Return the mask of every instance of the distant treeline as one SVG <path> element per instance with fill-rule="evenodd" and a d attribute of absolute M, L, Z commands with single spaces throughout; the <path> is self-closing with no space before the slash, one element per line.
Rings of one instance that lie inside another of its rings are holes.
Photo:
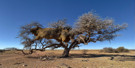
<path fill-rule="evenodd" d="M 5 51 L 16 50 L 21 50 L 23 49 L 19 49 L 14 47 L 10 47 L 8 48 L 0 49 L 0 53 L 1 51 Z"/>

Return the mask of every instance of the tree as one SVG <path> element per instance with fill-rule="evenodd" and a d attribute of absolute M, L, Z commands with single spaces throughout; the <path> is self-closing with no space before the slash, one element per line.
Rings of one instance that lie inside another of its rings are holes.
<path fill-rule="evenodd" d="M 116 50 L 119 52 L 129 52 L 129 50 L 123 47 L 118 47 Z"/>
<path fill-rule="evenodd" d="M 88 13 L 82 15 L 82 17 L 81 15 L 77 21 L 74 26 L 71 26 L 66 24 L 66 20 L 65 19 L 63 20 L 58 20 L 58 21 L 51 24 L 49 28 L 43 28 L 39 26 L 37 27 L 31 28 L 29 29 L 29 33 L 30 33 L 34 34 L 35 38 L 32 39 L 32 42 L 36 42 L 35 41 L 44 39 L 54 41 L 55 39 L 55 42 L 47 43 L 45 44 L 49 44 L 42 48 L 43 49 L 49 48 L 53 48 L 53 49 L 61 47 L 64 48 L 63 57 L 68 57 L 69 55 L 70 50 L 76 48 L 74 47 L 79 47 L 79 44 L 85 44 L 85 45 L 91 42 L 104 41 L 109 41 L 118 36 L 119 35 L 115 33 L 121 30 L 126 28 L 127 26 L 126 24 L 120 25 L 114 25 L 114 21 L 111 19 L 106 19 L 108 18 L 103 19 L 95 14 L 91 12 Z M 20 35 L 22 33 L 21 31 Z M 21 36 L 22 37 L 24 38 L 25 37 Z M 30 23 L 29 25 L 31 25 Z"/>
<path fill-rule="evenodd" d="M 25 51 L 26 49 L 31 51 L 29 52 L 30 54 L 33 53 L 33 49 L 32 47 L 36 47 L 34 49 L 38 49 L 38 48 L 41 49 L 40 47 L 42 47 L 43 48 L 45 44 L 46 43 L 50 40 L 43 39 L 37 40 L 33 42 L 32 40 L 36 37 L 33 35 L 32 34 L 30 30 L 33 28 L 38 27 L 44 27 L 42 25 L 37 22 L 33 22 L 33 23 L 26 25 L 22 26 L 20 30 L 19 34 L 17 38 L 21 38 L 21 44 L 25 45 L 24 46 Z M 21 51 L 25 54 L 27 54 L 23 51 Z M 37 47 L 38 45 L 39 47 L 37 48 Z"/>

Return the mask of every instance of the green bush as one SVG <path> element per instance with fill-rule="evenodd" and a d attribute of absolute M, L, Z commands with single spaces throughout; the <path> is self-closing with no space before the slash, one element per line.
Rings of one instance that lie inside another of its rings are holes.
<path fill-rule="evenodd" d="M 129 50 L 123 47 L 118 47 L 116 50 L 119 52 L 129 52 Z"/>
<path fill-rule="evenodd" d="M 101 50 L 100 51 L 100 52 L 113 53 L 118 53 L 125 52 L 129 52 L 129 50 L 123 47 L 119 47 L 116 49 L 114 49 L 110 47 L 106 47 Z"/>
<path fill-rule="evenodd" d="M 106 47 L 102 49 L 101 52 L 112 53 L 116 53 L 118 52 L 114 49 L 110 47 Z"/>

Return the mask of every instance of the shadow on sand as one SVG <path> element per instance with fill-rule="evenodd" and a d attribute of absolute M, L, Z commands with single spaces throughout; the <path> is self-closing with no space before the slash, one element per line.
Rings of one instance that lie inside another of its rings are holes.
<path fill-rule="evenodd" d="M 70 57 L 73 58 L 91 58 L 104 57 L 114 57 L 118 56 L 125 57 L 134 57 L 135 59 L 135 56 L 129 55 L 119 55 L 107 54 L 70 54 Z"/>
<path fill-rule="evenodd" d="M 120 55 L 106 54 L 70 54 L 70 56 L 64 59 L 68 59 L 79 58 L 93 58 L 104 57 L 108 57 L 113 58 L 112 61 L 113 59 L 116 60 L 114 59 L 121 61 L 119 60 L 126 61 L 135 61 L 135 56 L 129 55 Z M 63 58 L 60 56 L 41 56 L 39 57 L 27 56 L 27 58 L 35 59 L 46 60 L 51 60 Z"/>

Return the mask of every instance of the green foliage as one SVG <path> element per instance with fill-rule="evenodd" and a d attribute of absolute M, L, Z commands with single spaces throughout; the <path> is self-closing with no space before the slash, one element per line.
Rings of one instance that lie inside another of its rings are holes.
<path fill-rule="evenodd" d="M 114 49 L 110 47 L 106 47 L 102 49 L 101 52 L 112 53 L 116 53 L 118 52 Z"/>
<path fill-rule="evenodd" d="M 116 50 L 119 52 L 129 52 L 129 50 L 123 47 L 118 47 Z"/>
<path fill-rule="evenodd" d="M 119 47 L 116 49 L 110 47 L 106 47 L 101 50 L 100 51 L 100 52 L 111 53 L 118 53 L 125 52 L 129 52 L 129 50 L 123 47 Z"/>

